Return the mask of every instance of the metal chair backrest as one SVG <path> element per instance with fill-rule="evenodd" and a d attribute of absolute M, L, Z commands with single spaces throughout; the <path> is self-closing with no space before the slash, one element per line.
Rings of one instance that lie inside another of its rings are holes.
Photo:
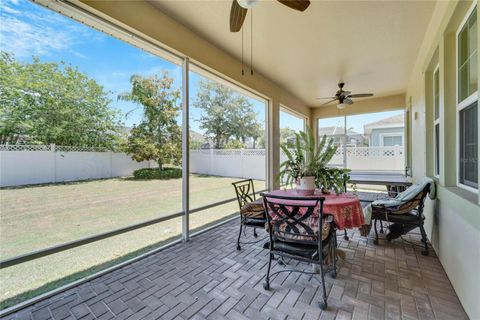
<path fill-rule="evenodd" d="M 264 194 L 264 203 L 267 213 L 267 218 L 269 229 L 270 241 L 279 239 L 285 241 L 303 243 L 310 243 L 318 241 L 321 237 L 320 233 L 322 229 L 323 221 L 323 209 L 324 197 L 293 197 Z M 313 231 L 311 223 L 312 219 L 317 220 L 318 224 L 317 232 Z"/>
<path fill-rule="evenodd" d="M 403 214 L 408 213 L 415 209 L 417 209 L 420 214 L 419 217 L 423 211 L 424 205 L 425 200 L 431 188 L 430 184 L 427 184 L 422 191 L 417 194 L 413 199 L 399 206 L 393 210 L 394 215 L 395 214 Z"/>
<path fill-rule="evenodd" d="M 252 202 L 256 200 L 255 190 L 254 188 L 253 179 L 244 179 L 246 180 L 242 180 L 232 183 L 233 187 L 234 186 L 236 193 L 236 195 L 240 210 L 246 204 Z"/>

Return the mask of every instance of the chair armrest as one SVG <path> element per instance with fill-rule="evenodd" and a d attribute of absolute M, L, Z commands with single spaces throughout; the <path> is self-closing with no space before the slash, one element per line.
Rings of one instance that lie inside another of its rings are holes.
<path fill-rule="evenodd" d="M 372 202 L 371 209 L 372 207 L 372 212 L 378 211 L 382 212 L 386 212 L 387 211 L 387 207 L 386 209 L 385 205 L 381 204 L 373 204 Z"/>

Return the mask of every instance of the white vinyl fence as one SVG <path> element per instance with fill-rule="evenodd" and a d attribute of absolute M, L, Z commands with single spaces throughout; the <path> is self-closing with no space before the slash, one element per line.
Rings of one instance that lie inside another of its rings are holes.
<path fill-rule="evenodd" d="M 244 178 L 249 178 L 265 180 L 266 165 L 265 158 L 265 149 L 218 150 L 211 149 L 209 150 L 190 150 L 190 169 L 192 173 Z M 403 173 L 405 169 L 405 164 L 403 147 L 394 146 L 396 147 L 350 147 L 346 149 L 347 167 L 354 171 L 370 171 Z M 344 157 L 342 148 L 338 148 L 336 153 L 329 164 L 336 165 L 343 165 L 343 161 Z M 282 152 L 280 156 L 280 162 L 286 161 L 286 157 Z"/>
<path fill-rule="evenodd" d="M 391 147 L 346 147 L 346 161 L 347 167 L 353 171 L 368 171 L 404 173 L 405 169 L 405 163 L 404 148 L 401 146 L 395 146 Z M 336 165 L 343 165 L 344 157 L 344 151 L 342 147 L 339 147 L 336 152 L 330 163 Z"/>
<path fill-rule="evenodd" d="M 69 181 L 129 176 L 137 169 L 156 166 L 156 164 L 146 162 L 138 163 L 123 153 L 101 152 L 84 148 L 43 145 L 0 145 L 0 187 Z M 240 178 L 251 178 L 265 181 L 266 166 L 265 149 L 224 149 L 220 150 L 208 149 L 206 150 L 190 150 L 190 173 Z M 405 167 L 403 147 L 359 147 L 347 149 L 347 167 L 355 171 L 378 171 L 403 172 Z M 330 164 L 339 165 L 343 164 L 343 151 L 340 147 Z M 285 161 L 285 155 L 281 154 L 281 161 Z"/>
<path fill-rule="evenodd" d="M 193 173 L 242 178 L 249 178 L 261 180 L 265 180 L 266 165 L 265 156 L 265 149 L 223 149 L 219 150 L 213 149 L 207 149 L 203 150 L 190 150 L 190 172 Z"/>
<path fill-rule="evenodd" d="M 60 182 L 118 177 L 131 175 L 135 169 L 150 167 L 149 162 L 143 162 L 139 163 L 131 159 L 131 157 L 123 153 L 105 152 L 100 152 L 84 148 L 49 145 L 0 145 L 0 187 Z"/>

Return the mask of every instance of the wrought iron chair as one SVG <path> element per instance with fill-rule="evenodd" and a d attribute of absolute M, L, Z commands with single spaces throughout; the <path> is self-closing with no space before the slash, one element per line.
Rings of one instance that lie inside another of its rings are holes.
<path fill-rule="evenodd" d="M 425 216 L 423 214 L 424 203 L 427 196 L 430 191 L 431 185 L 427 184 L 422 191 L 417 194 L 413 199 L 405 203 L 395 207 L 386 207 L 383 205 L 372 205 L 372 220 L 374 220 L 375 237 L 374 244 L 378 245 L 378 239 L 377 222 L 380 221 L 381 225 L 383 221 L 399 225 L 404 230 L 403 234 L 407 233 L 417 227 L 419 227 L 422 238 L 421 240 L 424 245 L 424 249 L 421 253 L 426 256 L 429 254 L 429 250 L 428 246 L 426 233 L 424 227 Z M 387 241 L 392 240 L 387 237 Z"/>
<path fill-rule="evenodd" d="M 262 199 L 256 199 L 256 196 L 253 181 L 252 179 L 245 179 L 232 183 L 235 189 L 237 199 L 240 211 L 240 228 L 237 243 L 237 250 L 241 250 L 241 244 L 248 244 L 255 243 L 258 241 L 240 243 L 243 228 L 253 227 L 253 232 L 255 239 L 258 235 L 255 228 L 265 228 L 266 220 L 265 212 Z"/>
<path fill-rule="evenodd" d="M 325 198 L 321 197 L 315 198 L 304 198 L 279 196 L 264 194 L 264 202 L 267 213 L 268 228 L 270 241 L 269 247 L 269 259 L 265 282 L 263 286 L 265 290 L 270 290 L 270 280 L 272 276 L 281 272 L 299 272 L 309 274 L 317 274 L 314 272 L 310 272 L 299 270 L 281 270 L 270 274 L 272 260 L 274 260 L 274 255 L 314 264 L 319 266 L 320 270 L 321 283 L 323 291 L 323 300 L 319 304 L 322 310 L 327 309 L 327 297 L 325 283 L 325 275 L 324 262 L 329 256 L 333 265 L 332 270 L 328 270 L 334 279 L 336 275 L 336 234 L 333 216 L 323 213 L 323 205 Z"/>

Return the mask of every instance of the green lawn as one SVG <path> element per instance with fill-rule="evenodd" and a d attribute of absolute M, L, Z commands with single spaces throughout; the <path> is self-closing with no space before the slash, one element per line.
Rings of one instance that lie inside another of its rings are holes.
<path fill-rule="evenodd" d="M 2 260 L 10 257 L 125 226 L 135 223 L 181 211 L 181 179 L 139 181 L 119 178 L 113 179 L 7 189 L 0 189 L 0 256 Z M 126 259 L 127 255 L 135 255 L 181 235 L 181 218 L 172 220 L 67 251 L 8 268 L 0 270 L 0 299 L 4 307 L 86 275 L 111 264 Z M 192 175 L 190 181 L 190 204 L 193 208 L 230 198 L 235 196 L 231 182 L 239 179 L 218 177 Z M 233 215 L 239 210 L 236 201 L 228 204 L 193 214 L 190 219 L 190 229 L 198 228 Z M 256 190 L 264 189 L 264 181 L 255 181 Z"/>

